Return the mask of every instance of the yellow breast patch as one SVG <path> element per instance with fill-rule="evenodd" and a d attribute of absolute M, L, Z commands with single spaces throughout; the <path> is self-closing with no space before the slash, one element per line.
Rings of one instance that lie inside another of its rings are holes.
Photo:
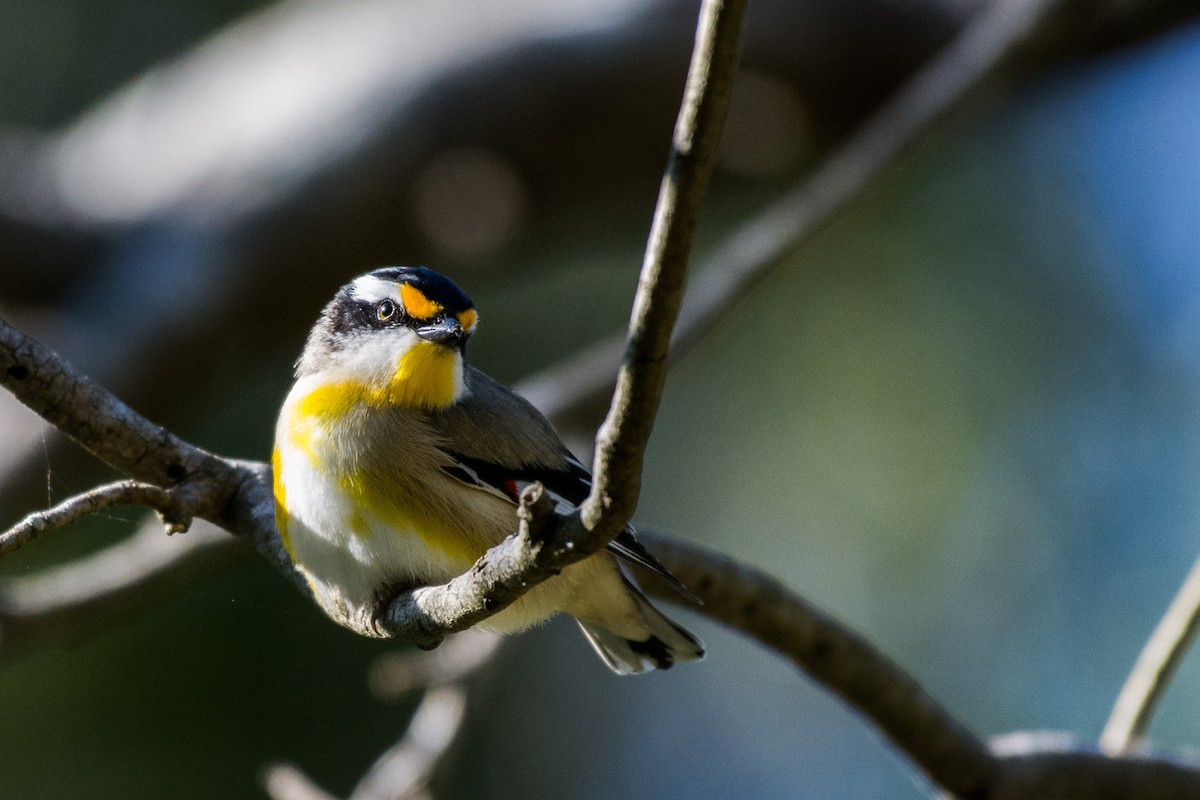
<path fill-rule="evenodd" d="M 456 399 L 461 362 L 458 354 L 445 346 L 431 342 L 421 342 L 413 347 L 401 358 L 385 392 L 384 403 L 392 405 L 415 406 L 429 410 L 443 408 L 452 404 Z"/>
<path fill-rule="evenodd" d="M 444 408 L 455 402 L 461 379 L 459 355 L 448 348 L 432 342 L 422 342 L 413 346 L 398 362 L 389 380 L 381 385 L 355 381 L 338 381 L 320 386 L 301 398 L 296 408 L 297 416 L 333 419 L 341 417 L 359 404 L 375 407 L 405 407 L 432 410 Z"/>
<path fill-rule="evenodd" d="M 295 408 L 297 417 L 303 419 L 333 419 L 342 417 L 355 405 L 366 400 L 370 393 L 366 384 L 352 381 L 342 381 L 322 385 L 302 397 Z"/>
<path fill-rule="evenodd" d="M 429 549 L 464 565 L 472 563 L 484 553 L 489 544 L 478 536 L 467 532 L 447 514 L 443 513 L 427 497 L 418 502 L 412 496 L 412 492 L 421 490 L 397 480 L 393 477 L 364 470 L 345 475 L 338 481 L 339 487 L 357 510 L 350 516 L 349 527 L 356 536 L 369 537 L 373 532 L 363 511 L 384 524 L 392 531 L 412 532 L 419 536 Z"/>

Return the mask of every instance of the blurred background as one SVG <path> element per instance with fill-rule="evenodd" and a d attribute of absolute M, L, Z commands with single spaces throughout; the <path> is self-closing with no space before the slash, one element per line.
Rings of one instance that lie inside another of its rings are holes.
<path fill-rule="evenodd" d="M 1051 728 L 1094 740 L 1136 655 L 1200 548 L 1200 31 L 1193 2 L 1069 4 L 1057 25 L 940 125 L 840 217 L 741 298 L 672 372 L 647 458 L 639 520 L 757 564 L 872 639 L 980 735 Z M 0 313 L 177 434 L 226 455 L 264 460 L 304 335 L 338 285 L 376 265 L 420 262 L 452 275 L 482 310 L 473 363 L 514 383 L 624 326 L 682 85 L 698 4 L 673 0 L 384 1 L 0 0 Z M 152 601 L 74 617 L 24 638 L 0 630 L 0 794 L 14 798 L 262 798 L 257 776 L 267 762 L 291 760 L 339 796 L 402 731 L 415 701 L 382 704 L 366 686 L 371 663 L 398 648 L 340 630 L 251 553 L 233 550 Z M 465 728 L 433 782 L 436 797 L 920 798 L 928 795 L 918 777 L 857 717 L 777 657 L 683 609 L 679 616 L 708 643 L 706 662 L 632 680 L 609 675 L 568 620 L 513 638 L 472 682 Z M 698 242 L 699 256 L 808 172 L 983 5 L 971 0 L 754 0 L 747 21 L 743 64 Z M 0 528 L 110 476 L 7 395 L 0 397 Z M 142 517 L 119 511 L 47 537 L 0 563 L 0 589 L 123 540 Z M 1150 732 L 1159 747 L 1191 750 L 1200 740 L 1200 662 L 1188 658 Z M 564 432 L 583 442 L 603 408 L 578 413 Z"/>

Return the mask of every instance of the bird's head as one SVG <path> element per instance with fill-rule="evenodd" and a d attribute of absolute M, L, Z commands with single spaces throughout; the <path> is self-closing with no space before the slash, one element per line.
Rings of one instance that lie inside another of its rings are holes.
<path fill-rule="evenodd" d="M 319 375 L 326 382 L 350 384 L 378 404 L 437 409 L 453 404 L 462 394 L 465 344 L 477 326 L 478 316 L 469 297 L 448 278 L 423 267 L 388 267 L 362 275 L 341 288 L 326 308 L 313 330 L 297 366 L 297 378 Z"/>

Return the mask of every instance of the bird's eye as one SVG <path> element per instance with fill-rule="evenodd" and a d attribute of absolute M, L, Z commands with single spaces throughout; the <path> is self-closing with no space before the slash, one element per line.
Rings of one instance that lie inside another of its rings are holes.
<path fill-rule="evenodd" d="M 394 315 L 395 311 L 395 306 L 390 300 L 382 300 L 377 306 L 377 319 L 380 321 L 386 321 Z"/>

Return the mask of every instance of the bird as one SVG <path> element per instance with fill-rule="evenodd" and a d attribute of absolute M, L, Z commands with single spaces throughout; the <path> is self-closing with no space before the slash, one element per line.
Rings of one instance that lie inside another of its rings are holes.
<path fill-rule="evenodd" d="M 519 394 L 466 362 L 466 343 L 476 331 L 480 317 L 470 298 L 450 278 L 423 266 L 378 268 L 343 285 L 321 313 L 296 364 L 295 379 L 278 416 L 272 460 L 276 523 L 284 548 L 325 612 L 347 626 L 348 609 L 374 608 L 376 615 L 403 590 L 443 583 L 468 570 L 485 551 L 516 530 L 520 492 L 537 481 L 561 510 L 575 509 L 590 493 L 591 473 L 562 442 L 549 421 Z M 636 674 L 704 657 L 702 642 L 651 604 L 629 575 L 624 564 L 636 564 L 660 575 L 688 598 L 695 598 L 639 541 L 629 525 L 604 549 L 568 566 L 477 626 L 504 634 L 524 630 L 560 612 L 573 616 L 603 662 L 616 674 Z"/>

